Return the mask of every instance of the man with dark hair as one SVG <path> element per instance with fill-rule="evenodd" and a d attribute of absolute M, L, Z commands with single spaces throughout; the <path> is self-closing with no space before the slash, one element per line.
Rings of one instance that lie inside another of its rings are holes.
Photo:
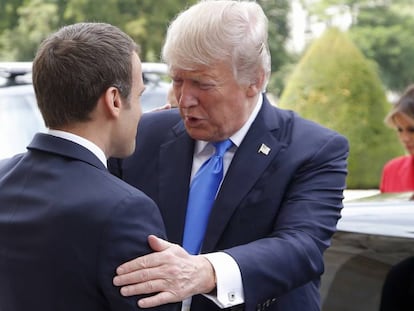
<path fill-rule="evenodd" d="M 33 80 L 37 101 L 45 122 L 49 129 L 48 133 L 37 133 L 25 152 L 0 163 L 0 310 L 24 311 L 29 310 L 49 311 L 100 310 L 137 310 L 136 297 L 127 298 L 120 296 L 119 289 L 111 283 L 117 266 L 124 261 L 152 252 L 146 241 L 148 234 L 155 234 L 165 237 L 164 226 L 158 209 L 154 202 L 140 191 L 115 177 L 106 170 L 107 157 L 126 157 L 134 151 L 137 125 L 141 115 L 140 96 L 144 90 L 140 59 L 137 53 L 137 46 L 130 37 L 114 26 L 102 23 L 80 23 L 64 27 L 43 41 L 33 62 Z M 158 310 L 172 310 L 173 306 L 164 306 Z"/>

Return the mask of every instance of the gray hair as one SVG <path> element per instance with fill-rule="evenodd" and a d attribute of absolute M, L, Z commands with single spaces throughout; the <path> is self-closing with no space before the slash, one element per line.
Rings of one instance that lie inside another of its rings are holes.
<path fill-rule="evenodd" d="M 172 68 L 191 70 L 200 65 L 210 66 L 220 62 L 229 62 L 233 70 L 234 77 L 240 85 L 248 85 L 256 82 L 262 72 L 264 76 L 263 90 L 268 82 L 271 70 L 270 53 L 268 45 L 268 20 L 261 7 L 256 2 L 223 0 L 206 0 L 198 3 L 179 14 L 169 27 L 162 53 L 163 60 Z"/>

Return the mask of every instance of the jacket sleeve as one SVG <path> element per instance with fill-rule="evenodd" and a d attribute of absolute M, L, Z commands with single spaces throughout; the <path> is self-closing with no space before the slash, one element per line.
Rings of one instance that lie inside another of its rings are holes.
<path fill-rule="evenodd" d="M 279 201 L 269 195 L 265 200 L 267 209 L 271 208 L 277 211 L 270 234 L 264 238 L 225 250 L 238 262 L 242 275 L 246 306 L 246 310 L 252 310 L 265 301 L 273 301 L 301 286 L 313 286 L 318 283 L 320 277 L 324 270 L 323 253 L 330 244 L 331 238 L 335 231 L 342 207 L 343 193 L 347 171 L 348 141 L 342 136 L 334 133 L 322 139 L 304 142 L 292 147 L 285 155 L 281 155 L 279 160 L 282 164 L 276 175 L 266 180 L 268 189 L 275 189 L 286 183 L 283 193 L 275 196 L 284 197 Z M 259 209 L 258 205 L 254 207 Z"/>
<path fill-rule="evenodd" d="M 97 278 L 103 293 L 109 302 L 112 310 L 120 311 L 125 310 L 142 310 L 137 305 L 137 300 L 144 296 L 123 297 L 120 293 L 120 288 L 113 285 L 112 280 L 115 275 L 117 266 L 131 259 L 150 253 L 151 251 L 147 241 L 148 235 L 152 234 L 165 239 L 165 231 L 161 216 L 155 203 L 150 199 L 142 194 L 138 196 L 136 194 L 127 196 L 114 208 L 107 225 L 106 230 L 102 233 L 101 254 L 97 261 L 99 266 Z M 159 307 L 155 310 L 178 310 L 176 305 L 172 304 Z"/>

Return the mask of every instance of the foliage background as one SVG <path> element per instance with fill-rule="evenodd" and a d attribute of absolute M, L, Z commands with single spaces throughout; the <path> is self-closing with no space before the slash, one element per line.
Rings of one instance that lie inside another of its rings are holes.
<path fill-rule="evenodd" d="M 0 60 L 5 61 L 15 60 L 22 61 L 30 61 L 34 57 L 38 45 L 48 34 L 67 24 L 78 22 L 91 21 L 106 22 L 117 26 L 130 35 L 141 47 L 143 61 L 158 61 L 166 30 L 170 21 L 183 9 L 197 2 L 197 0 L 166 0 L 162 1 L 142 0 L 0 0 Z M 290 56 L 284 44 L 289 34 L 289 26 L 287 19 L 290 7 L 289 0 L 259 0 L 269 19 L 269 30 L 270 46 L 272 54 L 272 70 L 276 71 L 289 60 Z"/>
<path fill-rule="evenodd" d="M 352 16 L 352 23 L 349 30 L 350 35 L 352 39 L 365 56 L 375 62 L 381 79 L 386 89 L 391 92 L 395 92 L 397 95 L 403 91 L 407 85 L 414 82 L 414 65 L 412 61 L 414 54 L 414 4 L 413 0 L 319 0 L 315 1 L 301 0 L 302 4 L 310 11 L 313 18 L 329 25 L 333 23 L 334 16 L 331 13 L 333 7 L 338 12 L 349 12 Z"/>
<path fill-rule="evenodd" d="M 383 121 L 389 107 L 382 84 L 371 62 L 367 60 L 346 34 L 335 28 L 331 28 L 310 46 L 293 73 L 281 98 L 279 104 L 283 108 L 292 109 L 305 117 L 337 131 L 348 138 L 350 145 L 350 154 L 348 160 L 348 171 L 347 184 L 348 188 L 361 189 L 378 188 L 382 168 L 387 160 L 403 152 L 393 132 L 384 126 Z"/>

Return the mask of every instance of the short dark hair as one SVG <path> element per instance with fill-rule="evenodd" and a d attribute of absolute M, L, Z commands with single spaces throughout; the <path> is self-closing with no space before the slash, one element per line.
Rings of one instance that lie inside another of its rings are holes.
<path fill-rule="evenodd" d="M 39 108 L 43 116 L 46 126 L 53 128 L 70 124 L 74 122 L 82 122 L 90 119 L 90 114 L 96 106 L 98 98 L 110 87 L 114 86 L 118 88 L 122 97 L 128 99 L 131 90 L 132 80 L 132 56 L 134 52 L 138 52 L 138 46 L 130 37 L 118 28 L 112 25 L 104 23 L 77 23 L 62 28 L 44 40 L 41 44 L 33 63 L 33 83 Z"/>

